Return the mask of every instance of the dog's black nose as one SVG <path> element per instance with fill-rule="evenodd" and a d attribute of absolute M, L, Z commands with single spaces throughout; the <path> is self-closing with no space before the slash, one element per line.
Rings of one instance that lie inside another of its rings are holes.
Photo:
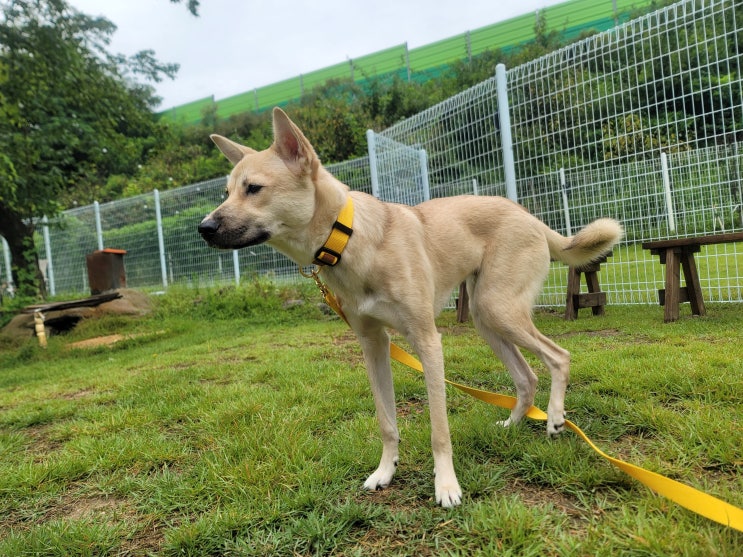
<path fill-rule="evenodd" d="M 219 223 L 213 219 L 205 219 L 198 225 L 198 231 L 202 237 L 206 238 L 210 238 L 214 236 L 217 232 L 219 228 Z"/>

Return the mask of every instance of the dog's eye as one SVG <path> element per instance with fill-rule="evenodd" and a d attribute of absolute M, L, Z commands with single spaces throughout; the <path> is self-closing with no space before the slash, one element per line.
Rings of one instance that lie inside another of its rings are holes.
<path fill-rule="evenodd" d="M 263 187 L 262 185 L 254 184 L 250 183 L 246 183 L 245 185 L 245 189 L 246 193 L 250 195 L 258 193 Z"/>

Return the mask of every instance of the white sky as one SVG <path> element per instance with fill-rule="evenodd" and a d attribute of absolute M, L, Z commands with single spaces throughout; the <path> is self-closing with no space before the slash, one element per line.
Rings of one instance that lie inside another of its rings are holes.
<path fill-rule="evenodd" d="M 407 42 L 409 48 L 414 48 L 559 3 L 565 0 L 446 0 L 368 0 L 361 2 L 350 0 L 202 0 L 198 17 L 191 16 L 184 3 L 174 4 L 167 0 L 67 0 L 80 11 L 91 16 L 103 15 L 118 27 L 110 47 L 110 52 L 130 55 L 141 50 L 152 49 L 160 62 L 179 63 L 180 69 L 176 78 L 155 85 L 158 95 L 163 98 L 161 110 L 213 95 L 217 100 L 342 62 L 348 58 L 356 58 Z"/>

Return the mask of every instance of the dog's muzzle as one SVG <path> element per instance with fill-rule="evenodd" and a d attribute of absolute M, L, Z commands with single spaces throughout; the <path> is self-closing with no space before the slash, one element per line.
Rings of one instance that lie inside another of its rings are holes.
<path fill-rule="evenodd" d="M 271 238 L 271 234 L 267 231 L 259 228 L 251 231 L 253 234 L 248 234 L 246 229 L 240 229 L 234 230 L 227 227 L 223 227 L 221 221 L 207 216 L 198 226 L 199 233 L 209 246 L 221 249 L 239 249 L 250 246 L 261 244 L 267 241 Z"/>

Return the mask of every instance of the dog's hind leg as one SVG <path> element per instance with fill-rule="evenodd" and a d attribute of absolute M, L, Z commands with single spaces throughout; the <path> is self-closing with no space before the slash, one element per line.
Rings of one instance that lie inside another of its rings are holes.
<path fill-rule="evenodd" d="M 506 367 L 514 383 L 517 394 L 517 401 L 508 419 L 498 423 L 504 426 L 508 426 L 520 422 L 534 401 L 538 379 L 515 344 L 505 339 L 491 323 L 492 318 L 488 319 L 489 311 L 487 304 L 487 300 L 482 300 L 482 294 L 476 290 L 477 284 L 475 277 L 470 277 L 467 282 L 467 290 L 474 294 L 470 298 L 470 309 L 475 327 L 479 333 Z M 482 307 L 483 301 L 486 305 Z"/>
<path fill-rule="evenodd" d="M 533 324 L 529 322 L 530 327 L 521 332 L 521 336 L 515 342 L 536 355 L 543 362 L 550 372 L 551 378 L 550 396 L 548 405 L 547 434 L 551 437 L 555 437 L 565 429 L 565 413 L 564 402 L 569 379 L 570 355 L 568 351 L 560 347 L 536 329 Z"/>
<path fill-rule="evenodd" d="M 536 385 L 536 378 L 517 348 L 519 346 L 533 353 L 545 364 L 551 375 L 551 388 L 548 409 L 547 434 L 552 437 L 564 430 L 565 420 L 564 400 L 569 377 L 570 354 L 538 331 L 531 320 L 531 307 L 526 296 L 511 295 L 503 290 L 488 289 L 479 282 L 474 287 L 475 294 L 471 299 L 471 307 L 474 320 L 479 331 L 507 367 L 515 383 L 519 400 L 507 423 L 515 423 L 520 420 L 533 402 Z"/>
<path fill-rule="evenodd" d="M 512 408 L 509 418 L 499 423 L 506 427 L 520 422 L 528 410 L 533 404 L 537 386 L 537 378 L 516 345 L 507 341 L 494 331 L 486 328 L 477 318 L 477 314 L 473 314 L 473 319 L 477 329 L 498 357 L 505 365 L 516 387 L 517 397 L 516 405 Z"/>
<path fill-rule="evenodd" d="M 373 393 L 377 417 L 383 444 L 382 456 L 378 468 L 365 480 L 364 489 L 373 490 L 386 488 L 390 483 L 395 473 L 398 462 L 398 455 L 399 435 L 396 423 L 396 410 L 394 396 L 394 389 L 389 352 L 389 337 L 382 326 L 374 326 L 357 335 L 362 347 L 371 389 Z"/>

